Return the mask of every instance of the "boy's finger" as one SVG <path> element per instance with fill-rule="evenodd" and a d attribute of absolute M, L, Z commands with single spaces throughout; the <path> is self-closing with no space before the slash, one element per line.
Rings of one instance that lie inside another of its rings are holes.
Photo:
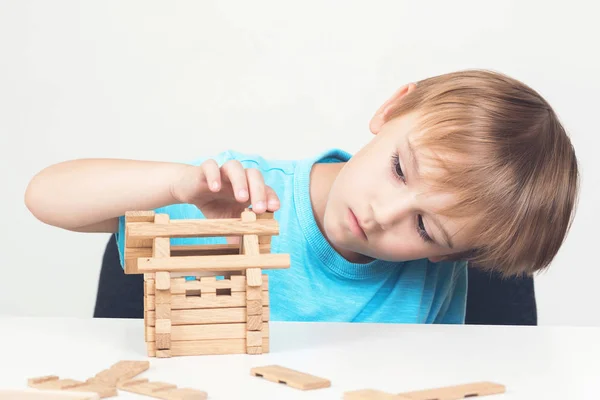
<path fill-rule="evenodd" d="M 201 164 L 201 169 L 208 186 L 211 191 L 218 191 L 221 186 L 221 174 L 217 163 L 214 159 L 210 159 L 205 161 L 205 162 Z"/>
<path fill-rule="evenodd" d="M 250 198 L 253 210 L 260 213 L 265 211 L 267 208 L 267 203 L 266 205 L 267 198 L 264 179 L 261 173 L 258 169 L 253 168 L 249 168 L 245 170 L 248 178 L 250 193 Z"/>
<path fill-rule="evenodd" d="M 242 165 L 238 160 L 230 160 L 225 162 L 221 168 L 222 176 L 230 182 L 235 196 L 236 200 L 240 202 L 244 202 L 248 200 L 249 194 L 248 184 L 246 174 Z"/>
<path fill-rule="evenodd" d="M 280 201 L 274 189 L 267 185 L 265 190 L 267 195 L 267 210 L 271 212 L 278 210 L 280 205 Z"/>

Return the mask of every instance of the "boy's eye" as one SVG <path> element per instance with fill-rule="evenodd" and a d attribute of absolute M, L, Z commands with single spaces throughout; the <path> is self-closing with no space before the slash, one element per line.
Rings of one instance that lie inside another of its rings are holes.
<path fill-rule="evenodd" d="M 399 155 L 395 152 L 392 156 L 392 171 L 394 175 L 401 179 L 403 181 L 405 181 L 405 177 L 399 162 Z"/>
<path fill-rule="evenodd" d="M 427 232 L 424 226 L 422 216 L 418 214 L 417 230 L 421 238 L 427 243 L 433 243 L 433 241 L 429 234 Z"/>

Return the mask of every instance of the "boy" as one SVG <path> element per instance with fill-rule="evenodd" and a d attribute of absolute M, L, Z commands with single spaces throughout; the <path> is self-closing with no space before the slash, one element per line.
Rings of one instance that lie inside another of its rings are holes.
<path fill-rule="evenodd" d="M 41 222 L 78 232 L 116 232 L 123 264 L 124 213 L 129 210 L 153 210 L 170 215 L 172 219 L 238 217 L 245 206 L 251 206 L 255 212 L 273 211 L 280 226 L 280 235 L 273 237 L 271 251 L 291 254 L 291 269 L 269 271 L 272 320 L 421 323 L 464 323 L 468 260 L 481 267 L 500 271 L 503 275 L 531 274 L 547 267 L 561 246 L 573 218 L 578 187 L 578 166 L 572 145 L 553 110 L 541 96 L 522 83 L 501 74 L 487 71 L 469 70 L 441 75 L 403 86 L 375 114 L 369 125 L 374 138 L 353 157 L 338 148 L 300 161 L 267 160 L 259 156 L 229 151 L 188 164 L 127 160 L 73 160 L 47 167 L 33 178 L 26 191 L 25 204 Z M 193 239 L 175 239 L 173 243 L 190 243 Z M 211 239 L 194 239 L 205 244 Z"/>

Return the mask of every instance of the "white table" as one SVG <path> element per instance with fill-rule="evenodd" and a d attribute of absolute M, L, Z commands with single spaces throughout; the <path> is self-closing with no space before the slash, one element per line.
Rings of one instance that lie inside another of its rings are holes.
<path fill-rule="evenodd" d="M 507 393 L 480 398 L 497 400 L 512 399 L 600 399 L 600 329 L 568 327 L 510 327 L 286 323 L 271 322 L 271 352 L 263 355 L 234 355 L 178 357 L 168 359 L 146 358 L 142 320 L 22 318 L 0 317 L 0 389 L 25 388 L 28 377 L 47 375 L 83 380 L 121 360 L 150 360 L 150 369 L 137 377 L 208 391 L 209 399 L 341 399 L 345 391 L 372 388 L 394 393 L 486 380 L 506 384 Z M 277 364 L 327 378 L 333 382 L 331 388 L 303 391 L 250 376 L 251 366 Z M 151 399 L 120 390 L 116 399 Z"/>

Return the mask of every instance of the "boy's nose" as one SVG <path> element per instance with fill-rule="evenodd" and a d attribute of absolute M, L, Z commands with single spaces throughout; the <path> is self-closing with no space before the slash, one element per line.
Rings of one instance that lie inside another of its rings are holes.
<path fill-rule="evenodd" d="M 390 201 L 373 208 L 374 214 L 374 223 L 382 230 L 388 230 L 397 225 L 410 216 L 412 208 L 410 201 L 399 199 L 398 200 Z"/>

